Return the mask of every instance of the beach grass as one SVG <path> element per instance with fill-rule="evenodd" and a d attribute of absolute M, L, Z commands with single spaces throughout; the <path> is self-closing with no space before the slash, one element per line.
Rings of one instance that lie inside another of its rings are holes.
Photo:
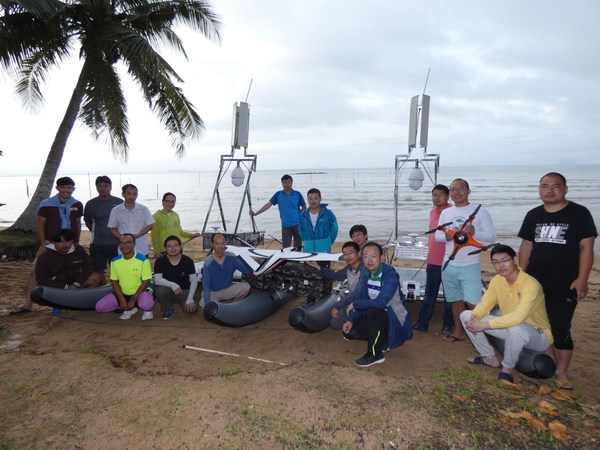
<path fill-rule="evenodd" d="M 12 228 L 8 228 L 0 231 L 0 256 L 4 258 L 5 254 L 7 259 L 26 260 L 32 260 L 35 256 L 36 252 L 39 247 L 39 242 L 36 233 Z"/>

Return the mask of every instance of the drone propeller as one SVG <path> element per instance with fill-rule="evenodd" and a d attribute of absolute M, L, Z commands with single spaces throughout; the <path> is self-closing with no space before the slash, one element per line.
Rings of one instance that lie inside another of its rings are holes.
<path fill-rule="evenodd" d="M 474 255 L 488 250 L 498 245 L 501 245 L 498 243 L 495 243 L 491 244 L 473 251 L 469 252 L 468 255 Z"/>
<path fill-rule="evenodd" d="M 452 221 L 442 224 L 435 228 L 425 232 L 424 234 L 428 234 L 432 233 L 436 231 L 441 231 L 448 226 L 452 225 L 453 221 Z"/>

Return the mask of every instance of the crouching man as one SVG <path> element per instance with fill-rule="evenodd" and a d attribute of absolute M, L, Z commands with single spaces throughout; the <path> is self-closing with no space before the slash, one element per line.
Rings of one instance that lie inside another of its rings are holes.
<path fill-rule="evenodd" d="M 366 367 L 385 362 L 383 352 L 401 345 L 407 340 L 412 339 L 412 321 L 403 295 L 400 288 L 399 275 L 393 267 L 382 262 L 383 248 L 378 244 L 370 241 L 362 249 L 363 261 L 366 268 L 366 275 L 360 278 L 360 290 L 358 298 L 348 305 L 346 311 L 348 319 L 343 325 L 342 329 L 345 339 L 368 340 L 368 350 L 366 354 L 354 362 L 359 367 Z"/>
<path fill-rule="evenodd" d="M 76 232 L 72 229 L 61 229 L 50 238 L 50 243 L 45 246 L 46 251 L 40 254 L 35 264 L 35 277 L 37 285 L 63 289 L 75 289 L 100 286 L 101 276 L 94 272 L 90 257 L 82 246 L 75 244 Z"/>
<path fill-rule="evenodd" d="M 497 274 L 490 282 L 488 289 L 477 306 L 472 310 L 464 310 L 459 317 L 467 334 L 479 356 L 467 360 L 469 363 L 502 369 L 499 375 L 501 381 L 513 382 L 513 372 L 521 352 L 525 348 L 540 352 L 546 351 L 553 342 L 553 338 L 546 310 L 543 289 L 536 279 L 519 269 L 516 260 L 516 252 L 510 246 L 498 245 L 491 250 L 491 260 Z M 504 353 L 501 366 L 486 335 L 487 334 L 504 340 Z M 496 306 L 500 307 L 500 316 L 488 315 Z"/>
<path fill-rule="evenodd" d="M 124 234 L 119 237 L 118 243 L 121 254 L 112 260 L 110 266 L 110 278 L 114 293 L 109 294 L 99 300 L 96 306 L 96 311 L 101 313 L 123 311 L 119 318 L 123 320 L 128 320 L 137 313 L 138 307 L 143 311 L 142 320 L 149 320 L 153 319 L 154 298 L 148 290 L 152 276 L 150 264 L 147 257 L 135 251 L 135 237 L 131 234 Z"/>
<path fill-rule="evenodd" d="M 245 298 L 248 294 L 250 290 L 250 284 L 244 281 L 237 283 L 233 283 L 233 276 L 236 270 L 238 270 L 248 276 L 252 275 L 252 271 L 239 261 L 236 256 L 226 250 L 225 235 L 218 233 L 213 235 L 211 239 L 212 245 L 212 253 L 205 261 L 202 273 L 203 296 L 200 305 L 203 309 L 211 300 L 217 302 L 231 300 L 239 300 Z"/>

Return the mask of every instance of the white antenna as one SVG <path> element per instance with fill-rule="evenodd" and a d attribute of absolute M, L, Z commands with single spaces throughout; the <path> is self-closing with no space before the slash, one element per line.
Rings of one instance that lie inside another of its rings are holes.
<path fill-rule="evenodd" d="M 252 86 L 253 79 L 251 79 L 247 93 L 247 95 L 245 99 L 245 103 L 249 102 L 248 101 L 249 94 Z"/>
<path fill-rule="evenodd" d="M 425 84 L 423 92 L 423 95 L 425 95 L 426 88 L 427 86 L 430 73 L 431 68 L 429 68 L 428 71 L 426 78 Z"/>

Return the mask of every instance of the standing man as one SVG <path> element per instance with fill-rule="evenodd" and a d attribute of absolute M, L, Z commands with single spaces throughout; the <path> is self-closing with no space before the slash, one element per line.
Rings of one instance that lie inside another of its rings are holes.
<path fill-rule="evenodd" d="M 553 341 L 545 305 L 543 289 L 537 280 L 518 268 L 514 249 L 505 245 L 497 245 L 490 251 L 491 261 L 497 274 L 490 282 L 487 290 L 479 303 L 472 311 L 468 310 L 463 311 L 460 316 L 461 322 L 469 338 L 479 355 L 468 360 L 469 364 L 483 365 L 493 368 L 501 368 L 499 380 L 514 383 L 512 373 L 524 348 L 540 352 L 546 351 Z M 502 365 L 498 362 L 494 349 L 490 344 L 486 335 L 497 337 L 504 341 L 504 352 Z M 497 305 L 501 315 L 489 315 Z"/>
<path fill-rule="evenodd" d="M 420 311 L 418 320 L 414 322 L 413 329 L 418 331 L 427 332 L 429 323 L 434 313 L 436 303 L 442 279 L 442 265 L 445 249 L 445 244 L 436 242 L 434 233 L 430 233 L 428 244 L 425 293 Z M 448 202 L 449 194 L 449 190 L 447 186 L 440 184 L 433 186 L 431 197 L 432 196 L 433 207 L 430 211 L 429 230 L 433 230 L 438 226 L 441 212 L 451 206 Z M 454 324 L 452 313 L 451 304 L 444 300 L 444 306 L 442 335 L 451 335 Z"/>
<path fill-rule="evenodd" d="M 54 196 L 44 200 L 40 204 L 37 211 L 37 226 L 36 230 L 40 246 L 36 254 L 36 260 L 45 251 L 46 245 L 51 244 L 50 238 L 63 229 L 72 229 L 74 232 L 74 244 L 79 242 L 81 227 L 81 219 L 84 209 L 83 204 L 72 196 L 75 189 L 75 182 L 69 177 L 61 177 L 56 180 L 56 190 L 59 192 Z M 35 267 L 36 261 L 34 261 L 34 266 L 30 274 L 26 287 L 26 297 L 24 303 L 20 309 L 23 311 L 30 311 L 32 307 L 31 292 L 34 288 L 36 284 Z"/>
<path fill-rule="evenodd" d="M 250 216 L 256 216 L 267 210 L 274 205 L 278 205 L 282 229 L 282 240 L 284 249 L 292 246 L 292 237 L 295 249 L 302 249 L 302 240 L 299 233 L 298 226 L 300 214 L 306 207 L 305 201 L 301 193 L 292 189 L 293 183 L 293 179 L 289 174 L 284 174 L 281 179 L 283 190 L 276 192 L 267 203 L 256 212 L 250 211 Z"/>
<path fill-rule="evenodd" d="M 217 233 L 211 237 L 212 249 L 212 254 L 205 260 L 202 275 L 203 297 L 200 304 L 203 308 L 211 301 L 239 300 L 246 297 L 250 290 L 250 284 L 245 281 L 237 283 L 233 283 L 233 275 L 237 269 L 245 275 L 252 275 L 252 272 L 232 253 L 226 251 L 225 235 Z"/>
<path fill-rule="evenodd" d="M 112 183 L 111 179 L 107 175 L 97 177 L 95 183 L 97 191 L 99 195 L 86 203 L 84 211 L 84 221 L 89 230 L 92 232 L 92 238 L 90 246 L 90 255 L 92 260 L 93 270 L 99 274 L 103 285 L 106 281 L 105 271 L 111 260 L 118 255 L 118 238 L 115 237 L 108 226 L 108 221 L 113 208 L 123 203 L 122 199 L 111 195 Z"/>
<path fill-rule="evenodd" d="M 304 251 L 309 252 L 323 252 L 327 253 L 331 252 L 331 247 L 335 241 L 338 231 L 338 226 L 336 217 L 333 212 L 328 209 L 326 204 L 321 204 L 321 192 L 315 188 L 311 188 L 307 193 L 309 208 L 303 211 L 300 216 L 299 225 L 299 229 L 300 235 L 304 242 Z"/>
<path fill-rule="evenodd" d="M 123 203 L 113 208 L 109 216 L 108 225 L 113 236 L 118 239 L 123 234 L 129 234 L 133 235 L 136 241 L 136 246 L 135 251 L 143 255 L 148 256 L 149 252 L 148 235 L 153 226 L 154 220 L 148 208 L 136 202 L 138 195 L 138 190 L 136 186 L 132 184 L 126 184 L 122 188 Z"/>
<path fill-rule="evenodd" d="M 564 389 L 573 389 L 568 377 L 568 368 L 573 352 L 574 346 L 570 331 L 572 318 L 578 301 L 584 299 L 588 291 L 588 280 L 594 257 L 593 247 L 597 232 L 593 219 L 588 209 L 565 198 L 568 191 L 567 183 L 565 177 L 559 173 L 551 172 L 541 178 L 539 184 L 539 195 L 543 204 L 529 211 L 525 217 L 518 235 L 522 240 L 519 251 L 519 263 L 522 269 L 537 279 L 541 284 L 544 290 L 547 311 L 554 338 L 554 355 L 557 365 L 555 374 L 557 386 Z"/>
<path fill-rule="evenodd" d="M 442 272 L 442 279 L 446 299 L 451 305 L 455 327 L 454 332 L 442 338 L 448 342 L 464 341 L 466 336 L 460 321 L 460 315 L 466 308 L 473 309 L 480 300 L 481 296 L 481 281 L 480 254 L 468 255 L 472 251 L 477 249 L 472 246 L 466 245 L 459 249 L 455 256 Z M 455 205 L 441 211 L 439 225 L 450 223 L 446 228 L 458 231 L 475 211 L 478 205 L 470 204 L 469 199 L 470 190 L 468 182 L 458 177 L 451 183 L 449 191 Z M 463 231 L 470 234 L 478 241 L 485 244 L 493 243 L 496 239 L 496 231 L 489 212 L 485 208 L 480 208 L 473 221 L 464 227 Z M 444 261 L 448 261 L 454 249 L 453 235 L 447 231 L 439 230 L 435 232 L 435 242 L 446 243 Z"/>
<path fill-rule="evenodd" d="M 110 270 L 110 278 L 114 293 L 110 293 L 98 301 L 96 305 L 96 312 L 103 313 L 122 310 L 119 320 L 128 320 L 137 313 L 138 307 L 143 311 L 142 320 L 153 320 L 154 300 L 152 294 L 147 290 L 152 279 L 152 273 L 149 261 L 146 256 L 135 251 L 135 237 L 130 234 L 124 234 L 119 237 L 118 243 L 121 254 L 111 261 Z"/>

